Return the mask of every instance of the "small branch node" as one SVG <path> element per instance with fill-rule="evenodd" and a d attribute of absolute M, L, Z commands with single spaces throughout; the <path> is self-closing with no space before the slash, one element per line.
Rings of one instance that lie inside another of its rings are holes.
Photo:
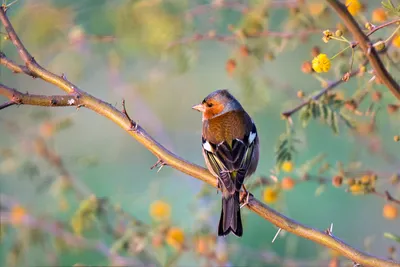
<path fill-rule="evenodd" d="M 130 123 L 130 127 L 129 131 L 137 131 L 138 125 L 138 124 L 133 121 L 130 117 L 126 110 L 125 101 L 125 99 L 122 99 L 122 105 L 123 109 L 122 112 L 126 117 L 129 121 Z"/>
<path fill-rule="evenodd" d="M 28 61 L 26 65 L 28 66 L 30 64 L 35 65 L 33 64 L 37 64 L 37 63 L 34 57 L 32 55 L 29 60 L 29 63 Z"/>
<path fill-rule="evenodd" d="M 153 165 L 152 165 L 150 169 L 158 168 L 157 173 L 161 171 L 160 170 L 164 167 L 163 166 L 167 165 L 162 159 L 158 159 L 156 163 Z"/>
<path fill-rule="evenodd" d="M 385 197 L 387 201 L 392 201 L 393 199 L 393 198 L 387 190 L 385 190 L 384 195 L 385 193 Z"/>
<path fill-rule="evenodd" d="M 332 222 L 329 228 L 325 230 L 325 233 L 330 236 L 333 236 L 333 224 Z"/>

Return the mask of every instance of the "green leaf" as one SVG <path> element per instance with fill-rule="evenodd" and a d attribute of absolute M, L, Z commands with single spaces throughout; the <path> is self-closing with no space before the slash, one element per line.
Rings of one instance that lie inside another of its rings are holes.
<path fill-rule="evenodd" d="M 320 110 L 318 104 L 314 102 L 313 102 L 309 105 L 311 105 L 311 113 L 314 119 L 315 119 L 319 118 L 321 114 L 320 115 Z"/>
<path fill-rule="evenodd" d="M 385 232 L 384 235 L 385 238 L 391 239 L 399 243 L 400 243 L 400 236 L 395 235 L 387 232 Z"/>
<path fill-rule="evenodd" d="M 387 0 L 386 2 L 382 1 L 381 3 L 383 8 L 385 8 L 388 12 L 389 14 L 393 15 L 400 16 L 400 5 L 396 7 L 393 4 L 391 0 Z"/>
<path fill-rule="evenodd" d="M 302 125 L 303 128 L 307 127 L 307 126 L 312 114 L 311 115 L 311 111 L 310 104 L 308 104 L 308 105 L 302 108 L 300 114 L 300 118 Z"/>
<path fill-rule="evenodd" d="M 304 175 L 310 172 L 314 166 L 315 167 L 318 164 L 322 162 L 325 159 L 326 155 L 322 153 L 309 160 L 299 167 L 299 172 L 303 175 Z"/>
<path fill-rule="evenodd" d="M 282 150 L 288 143 L 288 141 L 289 140 L 285 139 L 279 144 L 278 149 L 278 151 Z"/>
<path fill-rule="evenodd" d="M 331 117 L 331 127 L 335 134 L 338 134 L 339 133 L 338 124 L 337 114 L 334 112 L 332 112 Z"/>
<path fill-rule="evenodd" d="M 287 128 L 285 133 L 281 134 L 277 143 L 276 148 L 276 162 L 275 167 L 277 171 L 279 171 L 284 161 L 291 161 L 293 158 L 293 153 L 297 153 L 293 143 L 298 143 L 301 141 L 294 137 L 294 131 L 291 124 L 287 123 Z"/>
<path fill-rule="evenodd" d="M 350 118 L 346 115 L 342 113 L 339 113 L 339 115 L 342 120 L 349 128 L 353 129 L 355 126 L 355 122 Z"/>

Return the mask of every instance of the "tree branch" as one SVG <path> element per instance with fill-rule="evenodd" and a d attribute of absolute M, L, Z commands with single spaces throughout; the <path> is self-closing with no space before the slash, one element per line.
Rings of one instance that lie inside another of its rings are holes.
<path fill-rule="evenodd" d="M 10 101 L 7 102 L 0 106 L 0 110 L 12 105 L 19 105 L 24 104 L 38 106 L 58 107 L 65 106 L 80 106 L 80 100 L 78 96 L 60 95 L 44 96 L 46 95 L 33 95 L 26 93 L 25 94 L 1 84 L 0 85 L 0 95 L 7 97 Z"/>
<path fill-rule="evenodd" d="M 125 114 L 109 104 L 86 93 L 70 82 L 42 68 L 30 55 L 17 36 L 6 14 L 3 6 L 0 10 L 0 20 L 4 25 L 9 36 L 13 43 L 17 48 L 21 57 L 30 71 L 42 79 L 57 86 L 68 93 L 78 93 L 81 105 L 109 119 L 122 128 L 163 162 L 177 170 L 203 181 L 216 188 L 217 186 L 217 179 L 206 169 L 195 164 L 189 162 L 175 155 L 164 147 L 154 139 L 138 124 L 134 123 L 135 127 L 132 129 L 132 123 Z M 310 228 L 284 216 L 256 199 L 252 197 L 246 207 L 275 225 L 282 229 L 308 239 L 337 251 L 344 256 L 358 263 L 366 266 L 389 267 L 399 267 L 400 265 L 390 260 L 386 260 L 377 258 L 362 252 L 348 245 L 339 239 L 325 232 Z"/>
<path fill-rule="evenodd" d="M 303 102 L 294 108 L 288 111 L 282 113 L 282 116 L 287 118 L 289 117 L 298 111 L 302 108 L 310 103 L 310 101 L 315 101 L 322 97 L 323 95 L 332 90 L 342 83 L 345 82 L 343 79 L 339 79 L 339 80 L 332 82 L 329 83 L 327 87 L 323 89 L 314 96 L 307 100 Z M 352 77 L 356 75 L 360 72 L 361 68 L 368 64 L 368 61 L 364 61 L 358 69 L 351 72 L 349 77 Z"/>
<path fill-rule="evenodd" d="M 386 69 L 381 60 L 377 52 L 368 37 L 361 29 L 358 25 L 356 21 L 353 17 L 348 11 L 345 5 L 337 0 L 326 0 L 330 5 L 336 12 L 343 21 L 345 25 L 353 35 L 374 69 L 375 74 L 382 82 L 392 93 L 400 101 L 400 87 L 398 83 L 397 83 Z"/>
<path fill-rule="evenodd" d="M 16 105 L 16 103 L 11 101 L 7 101 L 9 102 L 6 102 L 0 105 L 0 110 L 1 110 L 10 106 L 15 105 Z"/>

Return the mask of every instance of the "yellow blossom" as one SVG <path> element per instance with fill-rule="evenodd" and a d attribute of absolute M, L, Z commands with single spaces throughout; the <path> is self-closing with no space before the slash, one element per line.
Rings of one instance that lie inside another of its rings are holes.
<path fill-rule="evenodd" d="M 281 168 L 284 172 L 288 172 L 288 173 L 293 171 L 293 167 L 294 167 L 292 162 L 290 161 L 286 161 L 282 164 Z"/>
<path fill-rule="evenodd" d="M 296 182 L 293 178 L 289 177 L 284 177 L 281 182 L 281 188 L 285 190 L 289 190 L 293 189 L 294 185 L 295 187 Z"/>
<path fill-rule="evenodd" d="M 156 201 L 151 204 L 149 212 L 152 218 L 156 220 L 164 220 L 169 218 L 171 213 L 171 208 L 169 204 L 163 201 L 157 200 L 159 201 Z"/>
<path fill-rule="evenodd" d="M 395 47 L 400 48 L 400 35 L 397 35 L 393 38 L 392 43 Z"/>
<path fill-rule="evenodd" d="M 388 203 L 384 205 L 382 213 L 383 213 L 383 217 L 384 217 L 389 220 L 393 220 L 397 218 L 398 216 L 398 209 L 394 204 Z"/>
<path fill-rule="evenodd" d="M 370 181 L 370 176 L 368 175 L 364 175 L 359 179 L 361 180 L 359 180 L 361 184 L 368 184 Z"/>
<path fill-rule="evenodd" d="M 322 14 L 326 7 L 325 5 L 326 4 L 321 1 L 316 1 L 318 2 L 313 2 L 308 5 L 308 9 L 310 14 L 313 16 L 318 16 Z"/>
<path fill-rule="evenodd" d="M 362 194 L 366 193 L 365 192 L 365 187 L 360 184 L 356 183 L 356 184 L 351 185 L 349 189 L 350 192 L 355 195 Z"/>
<path fill-rule="evenodd" d="M 182 248 L 185 238 L 185 237 L 184 233 L 182 229 L 178 227 L 171 227 L 168 231 L 166 237 L 166 243 L 174 248 L 178 250 Z"/>
<path fill-rule="evenodd" d="M 354 16 L 358 14 L 361 11 L 362 7 L 361 2 L 360 4 L 359 0 L 346 0 L 346 2 L 345 3 L 350 14 Z"/>
<path fill-rule="evenodd" d="M 17 206 L 12 207 L 11 212 L 11 219 L 12 223 L 17 224 L 21 223 L 23 219 L 24 219 L 27 213 L 25 208 L 19 205 L 15 205 Z"/>
<path fill-rule="evenodd" d="M 326 43 L 328 43 L 330 39 L 334 36 L 334 33 L 333 32 L 329 30 L 325 30 L 324 32 L 323 30 L 323 36 L 322 40 Z"/>
<path fill-rule="evenodd" d="M 373 9 L 372 16 L 372 22 L 377 23 L 382 23 L 386 21 L 387 20 L 387 16 L 386 11 L 382 8 L 378 8 L 374 10 Z"/>
<path fill-rule="evenodd" d="M 318 73 L 324 72 L 328 72 L 331 66 L 331 64 L 330 60 L 327 56 L 326 54 L 320 54 L 312 60 L 312 66 L 315 72 L 316 71 Z"/>
<path fill-rule="evenodd" d="M 278 189 L 270 187 L 266 187 L 263 193 L 263 197 L 264 201 L 268 204 L 271 204 L 276 202 L 279 196 L 279 192 Z"/>

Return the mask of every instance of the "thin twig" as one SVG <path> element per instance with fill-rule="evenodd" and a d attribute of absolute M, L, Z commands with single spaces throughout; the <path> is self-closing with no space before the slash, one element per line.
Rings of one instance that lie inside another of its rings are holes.
<path fill-rule="evenodd" d="M 13 105 L 15 105 L 17 104 L 13 101 L 8 101 L 0 105 L 0 110 L 1 110 Z"/>
<path fill-rule="evenodd" d="M 337 80 L 337 81 L 329 83 L 327 87 L 323 89 L 317 94 L 309 99 L 303 102 L 294 108 L 288 111 L 283 112 L 282 115 L 286 118 L 290 117 L 292 115 L 298 111 L 302 108 L 310 103 L 310 101 L 316 101 L 328 92 L 332 90 L 338 86 L 339 85 L 346 82 L 342 79 Z M 358 74 L 360 72 L 361 68 L 365 67 L 366 64 L 368 64 L 368 61 L 364 61 L 361 65 L 357 70 L 355 70 L 349 74 L 349 78 L 354 76 Z"/>

